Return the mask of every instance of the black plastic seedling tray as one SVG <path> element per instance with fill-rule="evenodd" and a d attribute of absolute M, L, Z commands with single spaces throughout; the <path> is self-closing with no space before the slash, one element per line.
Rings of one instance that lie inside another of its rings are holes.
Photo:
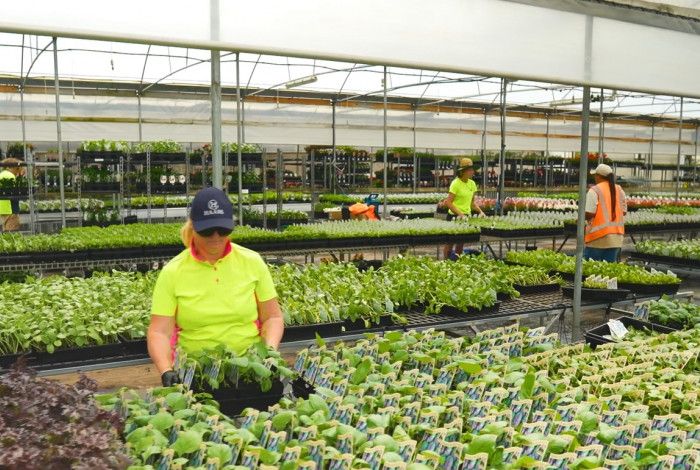
<path fill-rule="evenodd" d="M 261 391 L 259 383 L 239 383 L 237 387 L 229 387 L 212 390 L 205 387 L 198 391 L 210 394 L 214 400 L 218 402 L 220 411 L 224 414 L 230 417 L 238 417 L 245 408 L 252 408 L 263 411 L 279 402 L 284 396 L 284 384 L 278 379 L 273 381 L 271 389 L 265 392 Z M 303 380 L 299 378 L 291 383 L 292 393 L 295 398 L 300 398 L 305 399 L 315 391 L 314 387 Z"/>
<path fill-rule="evenodd" d="M 621 301 L 627 299 L 631 292 L 629 289 L 605 289 L 583 288 L 581 290 L 581 299 L 586 301 L 615 302 Z M 563 287 L 562 289 L 564 297 L 573 298 L 574 294 L 574 287 Z"/>
<path fill-rule="evenodd" d="M 677 331 L 669 327 L 663 326 L 626 316 L 621 317 L 617 318 L 625 327 L 640 330 L 646 329 L 652 331 L 660 333 L 671 333 Z M 613 342 L 613 340 L 605 336 L 610 336 L 610 330 L 607 323 L 587 331 L 584 335 L 586 341 L 590 346 L 594 348 L 599 345 Z"/>
<path fill-rule="evenodd" d="M 148 357 L 147 347 L 145 338 L 140 340 L 130 340 L 112 344 L 72 348 L 58 349 L 52 353 L 31 351 L 19 354 L 0 356 L 0 372 L 9 369 L 20 357 L 24 357 L 26 365 L 39 370 L 43 370 L 67 367 L 82 367 L 96 364 L 119 361 L 139 359 Z"/>
<path fill-rule="evenodd" d="M 283 339 L 283 342 L 300 341 L 314 339 L 317 333 L 322 338 L 341 336 L 344 322 L 330 322 L 328 323 L 322 323 L 306 325 L 294 325 L 285 327 Z"/>
<path fill-rule="evenodd" d="M 678 291 L 681 284 L 649 284 L 627 283 L 618 282 L 618 288 L 622 289 L 626 289 L 636 294 L 649 295 L 675 295 Z"/>
<path fill-rule="evenodd" d="M 513 284 L 514 289 L 518 291 L 521 295 L 532 294 L 547 292 L 552 292 L 560 290 L 561 287 L 559 283 L 548 283 L 550 284 L 525 285 Z"/>

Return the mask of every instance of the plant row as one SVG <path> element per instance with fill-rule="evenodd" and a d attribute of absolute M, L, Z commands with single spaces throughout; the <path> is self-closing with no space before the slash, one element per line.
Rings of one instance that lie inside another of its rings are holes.
<path fill-rule="evenodd" d="M 480 256 L 476 257 L 464 256 L 456 262 L 435 260 L 428 257 L 399 256 L 392 259 L 376 270 L 372 268 L 362 271 L 353 263 L 309 265 L 302 267 L 291 264 L 270 268 L 278 290 L 287 326 L 344 321 L 364 321 L 367 326 L 379 323 L 382 316 L 391 315 L 395 322 L 403 322 L 400 312 L 416 308 L 429 314 L 437 314 L 447 309 L 463 312 L 470 312 L 493 306 L 499 296 L 518 297 L 517 287 L 553 284 L 560 280 L 548 275 L 545 270 L 518 266 L 512 266 Z"/>
<path fill-rule="evenodd" d="M 405 321 L 397 311 L 419 307 L 427 313 L 438 313 L 446 306 L 464 312 L 494 305 L 498 295 L 518 296 L 516 287 L 557 283 L 541 269 L 507 265 L 481 257 L 463 257 L 457 262 L 436 261 L 426 257 L 400 257 L 392 260 L 379 270 L 360 271 L 356 265 L 351 263 L 298 266 L 290 264 L 270 267 L 287 326 L 347 321 L 363 321 L 367 326 L 379 323 L 383 316 L 390 315 L 399 323 Z M 58 348 L 67 349 L 109 344 L 143 338 L 149 322 L 152 292 L 158 272 L 143 274 L 116 271 L 108 274 L 95 274 L 89 278 L 70 278 L 55 276 L 39 279 L 29 277 L 23 282 L 0 284 L 0 356 L 30 351 L 54 352 Z"/>
<path fill-rule="evenodd" d="M 610 263 L 602 261 L 583 260 L 583 276 L 590 276 L 596 275 L 611 278 L 616 278 L 618 283 L 660 285 L 676 285 L 681 283 L 680 279 L 671 272 L 662 273 L 654 270 L 648 271 L 641 267 L 629 265 L 622 263 Z M 507 261 L 524 265 L 538 267 L 554 272 L 573 274 L 575 270 L 575 257 L 550 250 L 536 250 L 523 252 L 509 251 L 506 255 Z"/>
<path fill-rule="evenodd" d="M 647 254 L 677 258 L 692 260 L 700 260 L 700 241 L 696 240 L 664 241 L 647 240 L 638 242 L 635 246 L 637 252 Z"/>
<path fill-rule="evenodd" d="M 281 231 L 266 230 L 245 226 L 237 226 L 231 235 L 231 240 L 242 245 L 261 243 L 282 243 L 292 241 L 319 241 L 335 239 L 365 239 L 378 240 L 388 237 L 405 237 L 471 235 L 478 234 L 478 228 L 436 220 L 425 219 L 405 221 L 358 221 L 326 222 L 310 225 L 292 225 Z M 8 233 L 0 235 L 0 254 L 35 252 L 68 251 L 97 249 L 171 246 L 180 245 L 179 231 L 182 224 L 133 224 L 131 225 L 115 225 L 103 228 L 93 227 L 67 228 L 56 234 L 21 235 Z"/>
<path fill-rule="evenodd" d="M 663 296 L 661 299 L 647 302 L 643 306 L 647 311 L 649 321 L 656 324 L 667 326 L 678 329 L 684 329 L 697 328 L 700 323 L 700 306 L 688 300 L 684 301 Z"/>
<path fill-rule="evenodd" d="M 171 140 L 153 141 L 147 142 L 133 143 L 125 141 L 114 141 L 102 139 L 82 142 L 78 149 L 78 153 L 107 152 L 138 153 L 144 153 L 149 151 L 152 153 L 178 153 L 183 152 L 182 144 Z M 260 146 L 252 144 L 243 144 L 240 150 L 244 153 L 259 153 L 263 150 Z M 238 148 L 238 143 L 222 143 L 222 152 L 237 152 Z M 211 147 L 209 144 L 204 150 L 210 151 Z"/>

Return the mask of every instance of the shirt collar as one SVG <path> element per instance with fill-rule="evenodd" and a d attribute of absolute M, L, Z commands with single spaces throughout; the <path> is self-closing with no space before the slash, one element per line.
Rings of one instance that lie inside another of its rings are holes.
<path fill-rule="evenodd" d="M 194 241 L 193 240 L 190 246 L 190 253 L 193 258 L 197 261 L 206 263 L 206 260 L 199 256 L 199 255 L 196 250 L 194 243 Z M 232 245 L 230 241 L 231 240 L 227 241 L 225 249 L 223 255 L 218 261 L 224 258 L 229 254 L 231 253 L 232 249 Z"/>

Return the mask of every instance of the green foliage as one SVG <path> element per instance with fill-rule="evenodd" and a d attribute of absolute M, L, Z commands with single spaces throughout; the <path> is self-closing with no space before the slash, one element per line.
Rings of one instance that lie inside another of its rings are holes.
<path fill-rule="evenodd" d="M 405 462 L 410 469 L 446 468 L 445 442 L 451 442 L 458 464 L 482 455 L 488 462 L 486 468 L 502 470 L 546 465 L 559 455 L 573 453 L 564 468 L 589 468 L 605 465 L 604 456 L 622 449 L 626 468 L 646 468 L 668 458 L 682 459 L 682 451 L 699 445 L 697 405 L 694 400 L 700 373 L 695 357 L 700 343 L 700 329 L 669 335 L 641 336 L 592 352 L 579 345 L 562 346 L 553 338 L 535 330 L 523 331 L 514 326 L 481 332 L 473 337 L 453 338 L 435 330 L 400 332 L 372 335 L 351 344 L 316 345 L 300 351 L 294 368 L 314 383 L 317 392 L 306 399 L 284 399 L 267 411 L 247 409 L 236 422 L 221 414 L 205 396 L 197 397 L 179 387 L 153 389 L 145 395 L 125 390 L 97 397 L 99 404 L 126 417 L 125 437 L 133 464 L 156 467 L 169 461 L 196 469 L 209 457 L 212 468 L 242 468 L 244 452 L 257 453 L 264 462 L 284 462 L 280 468 L 294 468 L 298 461 L 285 461 L 285 452 L 300 446 L 300 460 L 312 459 L 319 446 L 326 465 L 342 453 L 351 453 L 352 468 L 371 468 L 367 459 L 377 459 L 377 469 L 391 462 Z M 535 458 L 526 453 L 533 446 L 541 446 Z M 526 428 L 543 422 L 546 432 Z M 506 453 L 515 450 L 522 456 L 506 459 Z M 635 442 L 631 454 L 620 445 Z M 403 452 L 413 443 L 416 452 Z M 595 447 L 583 448 L 589 444 L 599 444 L 601 453 Z"/>
<path fill-rule="evenodd" d="M 647 303 L 649 316 L 649 320 L 653 323 L 685 328 L 693 328 L 700 323 L 700 306 L 688 301 L 677 300 L 665 296 L 657 301 L 652 301 Z"/>
<path fill-rule="evenodd" d="M 621 263 L 609 263 L 602 261 L 585 260 L 583 264 L 583 276 L 596 275 L 611 278 L 617 278 L 619 283 L 658 284 L 680 284 L 680 279 L 672 273 L 664 273 L 656 271 L 648 271 L 638 266 L 634 266 Z M 575 269 L 575 258 L 570 256 L 550 250 L 536 250 L 523 252 L 509 251 L 505 257 L 508 261 L 524 265 L 540 267 L 550 271 L 573 274 Z"/>
<path fill-rule="evenodd" d="M 223 344 L 213 348 L 187 353 L 180 349 L 178 351 L 175 369 L 183 378 L 190 367 L 194 370 L 193 381 L 194 388 L 201 390 L 206 386 L 210 389 L 215 390 L 223 387 L 230 388 L 236 388 L 240 382 L 260 384 L 261 391 L 265 392 L 270 390 L 273 380 L 281 377 L 290 378 L 295 378 L 297 374 L 288 368 L 285 362 L 281 357 L 279 352 L 267 346 L 260 340 L 240 355 Z"/>
<path fill-rule="evenodd" d="M 694 240 L 666 241 L 645 240 L 637 243 L 635 246 L 637 252 L 654 255 L 666 256 L 685 259 L 700 260 L 700 240 Z"/>
<path fill-rule="evenodd" d="M 25 283 L 2 283 L 0 289 L 0 354 L 12 354 L 29 350 L 53 352 L 57 348 L 66 347 L 71 348 L 114 343 L 122 339 L 143 338 L 150 316 L 151 293 L 157 274 L 153 273 L 146 274 L 114 272 L 110 274 L 96 274 L 87 279 L 56 276 L 41 279 L 27 278 Z"/>

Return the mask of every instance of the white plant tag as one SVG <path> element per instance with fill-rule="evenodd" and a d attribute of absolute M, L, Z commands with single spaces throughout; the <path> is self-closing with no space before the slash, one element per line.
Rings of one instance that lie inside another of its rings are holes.
<path fill-rule="evenodd" d="M 628 331 L 624 325 L 618 320 L 608 320 L 608 327 L 609 327 L 612 339 L 616 341 L 620 341 L 627 335 Z"/>
<path fill-rule="evenodd" d="M 617 290 L 618 286 L 617 287 L 618 281 L 617 283 L 617 278 L 607 279 L 607 288 Z"/>

